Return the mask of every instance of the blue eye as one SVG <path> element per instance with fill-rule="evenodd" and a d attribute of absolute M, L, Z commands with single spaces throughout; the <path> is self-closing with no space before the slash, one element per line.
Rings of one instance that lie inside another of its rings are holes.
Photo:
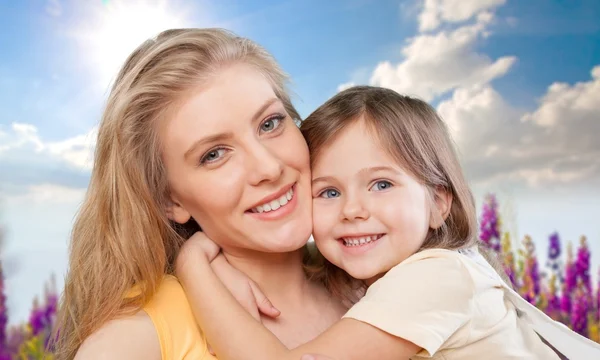
<path fill-rule="evenodd" d="M 279 115 L 266 119 L 260 126 L 260 131 L 263 132 L 268 133 L 273 131 L 278 128 L 281 124 L 281 123 L 285 116 Z"/>
<path fill-rule="evenodd" d="M 202 164 L 211 163 L 217 161 L 224 155 L 227 150 L 228 149 L 221 148 L 218 148 L 211 150 L 208 152 L 201 158 L 200 162 L 201 166 Z"/>
<path fill-rule="evenodd" d="M 392 187 L 393 186 L 390 181 L 384 180 L 379 180 L 381 181 L 377 181 L 370 189 L 372 191 L 381 191 L 386 190 Z"/>
<path fill-rule="evenodd" d="M 340 192 L 334 189 L 326 189 L 319 194 L 319 197 L 328 198 L 333 198 L 338 197 L 340 196 Z"/>

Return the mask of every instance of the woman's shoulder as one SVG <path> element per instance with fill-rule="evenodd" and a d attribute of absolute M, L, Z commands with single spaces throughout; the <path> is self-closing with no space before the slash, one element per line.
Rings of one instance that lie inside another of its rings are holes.
<path fill-rule="evenodd" d="M 157 333 L 163 359 L 171 359 L 175 360 L 186 359 L 215 359 L 208 353 L 206 342 L 201 331 L 196 322 L 190 305 L 183 288 L 175 276 L 170 275 L 166 275 L 163 280 L 158 290 L 149 302 L 145 305 L 143 309 L 153 323 Z"/>
<path fill-rule="evenodd" d="M 140 310 L 137 314 L 109 321 L 91 335 L 83 342 L 78 351 L 75 360 L 82 359 L 100 360 L 121 358 L 134 359 L 161 359 L 161 351 L 157 333 L 149 316 L 144 312 Z"/>
<path fill-rule="evenodd" d="M 88 359 L 97 360 L 126 358 L 131 359 L 147 359 L 180 360 L 197 359 L 204 360 L 215 359 L 208 352 L 206 343 L 199 328 L 196 323 L 190 306 L 182 286 L 174 276 L 166 275 L 150 301 L 137 314 L 109 321 L 84 341 L 75 359 Z"/>
<path fill-rule="evenodd" d="M 189 309 L 189 304 L 183 288 L 176 277 L 172 275 L 165 275 L 157 291 L 153 296 L 150 301 L 146 304 L 144 308 L 153 309 L 160 309 L 167 308 L 170 310 L 174 310 L 171 308 L 178 308 L 182 305 L 186 305 Z M 186 309 L 182 309 L 183 312 Z"/>

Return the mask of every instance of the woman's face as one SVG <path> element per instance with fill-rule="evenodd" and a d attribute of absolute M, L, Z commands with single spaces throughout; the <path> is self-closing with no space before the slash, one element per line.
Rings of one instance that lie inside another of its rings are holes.
<path fill-rule="evenodd" d="M 183 224 L 192 217 L 199 223 L 205 233 L 229 253 L 253 251 L 278 253 L 296 250 L 305 244 L 312 230 L 309 154 L 306 143 L 293 120 L 286 112 L 282 103 L 276 96 L 270 84 L 262 74 L 249 65 L 237 64 L 221 70 L 207 83 L 189 93 L 166 121 L 160 131 L 172 202 L 168 210 L 169 218 Z"/>

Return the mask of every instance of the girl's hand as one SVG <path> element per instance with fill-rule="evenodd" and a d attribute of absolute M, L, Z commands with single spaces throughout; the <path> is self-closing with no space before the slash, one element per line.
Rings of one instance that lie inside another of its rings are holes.
<path fill-rule="evenodd" d="M 212 269 L 236 300 L 241 304 L 243 308 L 251 314 L 254 319 L 261 322 L 260 314 L 273 318 L 279 317 L 280 313 L 272 304 L 260 289 L 257 284 L 241 272 L 228 263 L 224 255 L 220 252 L 211 264 Z M 216 355 L 211 346 L 207 343 L 209 352 L 214 356 Z"/>
<path fill-rule="evenodd" d="M 220 248 L 202 232 L 197 232 L 184 243 L 177 257 L 175 267 L 176 275 L 186 289 L 192 286 L 199 286 L 202 280 L 197 278 L 197 282 L 182 274 L 194 274 L 193 270 L 199 261 L 209 262 L 212 270 L 242 307 L 252 315 L 257 321 L 261 321 L 260 314 L 273 318 L 279 317 L 280 313 L 272 304 L 260 289 L 258 285 L 244 274 L 229 264 L 224 255 L 220 252 Z M 209 344 L 209 350 L 212 355 L 215 355 L 212 349 Z M 195 281 L 191 285 L 189 281 Z"/>
<path fill-rule="evenodd" d="M 224 255 L 221 253 L 215 258 L 211 264 L 212 269 L 220 280 L 234 297 L 256 320 L 260 321 L 260 314 L 273 318 L 279 317 L 280 313 L 263 293 L 257 284 L 243 273 L 228 263 Z"/>
<path fill-rule="evenodd" d="M 212 262 L 220 252 L 220 247 L 202 232 L 198 231 L 191 236 L 182 246 L 177 257 L 176 266 L 180 263 L 183 265 L 189 261 L 193 262 L 194 260 L 198 261 L 197 256 L 204 255 L 208 262 Z"/>
<path fill-rule="evenodd" d="M 280 313 L 271 303 L 260 289 L 257 284 L 241 272 L 229 264 L 217 245 L 202 232 L 196 232 L 183 245 L 177 257 L 175 267 L 177 276 L 180 280 L 188 278 L 182 274 L 191 273 L 197 261 L 208 261 L 213 271 L 225 286 L 236 299 L 255 319 L 260 320 L 260 313 L 273 318 L 277 317 Z"/>

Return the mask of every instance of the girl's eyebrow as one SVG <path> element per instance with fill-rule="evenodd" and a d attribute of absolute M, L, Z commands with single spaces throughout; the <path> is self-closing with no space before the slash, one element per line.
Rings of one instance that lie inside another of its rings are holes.
<path fill-rule="evenodd" d="M 389 166 L 373 166 L 375 167 L 370 167 L 361 169 L 358 173 L 362 175 L 364 174 L 378 172 L 386 171 L 391 172 L 398 175 L 402 175 L 404 173 L 395 167 Z"/>
<path fill-rule="evenodd" d="M 398 169 L 394 167 L 388 166 L 375 166 L 373 167 L 369 167 L 361 169 L 358 173 L 362 176 L 371 173 L 380 172 L 384 171 L 391 172 L 400 176 L 404 173 Z M 331 176 L 322 176 L 312 180 L 312 184 L 320 182 L 331 182 L 335 179 Z"/>
<path fill-rule="evenodd" d="M 314 185 L 315 183 L 322 182 L 331 182 L 333 181 L 333 177 L 329 176 L 322 176 L 324 177 L 319 177 L 312 180 L 312 184 Z"/>

